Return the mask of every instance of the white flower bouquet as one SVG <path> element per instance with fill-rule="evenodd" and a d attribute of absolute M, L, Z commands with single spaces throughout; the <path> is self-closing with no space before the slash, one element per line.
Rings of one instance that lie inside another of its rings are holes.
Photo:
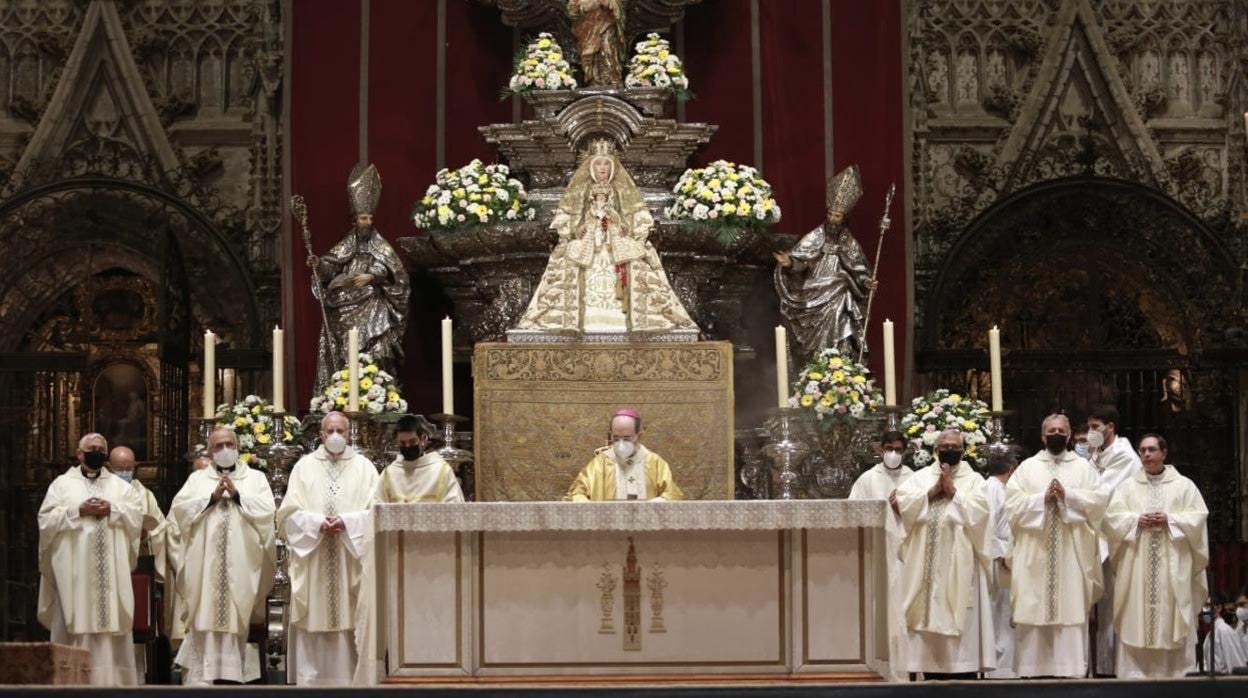
<path fill-rule="evenodd" d="M 503 91 L 504 95 L 513 94 L 517 95 L 536 90 L 569 90 L 576 89 L 577 83 L 572 74 L 571 66 L 564 57 L 563 52 L 553 35 L 547 32 L 543 32 L 537 35 L 516 58 L 508 87 Z"/>
<path fill-rule="evenodd" d="M 931 452 L 941 431 L 950 428 L 955 428 L 963 432 L 967 459 L 973 462 L 979 457 L 979 447 L 988 442 L 989 407 L 983 401 L 962 396 L 947 389 L 940 389 L 912 401 L 910 411 L 904 415 L 900 423 L 901 432 L 912 442 L 915 466 L 924 467 L 933 460 Z"/>
<path fill-rule="evenodd" d="M 258 396 L 249 394 L 242 401 L 232 404 L 222 404 L 217 407 L 214 417 L 214 426 L 234 429 L 238 445 L 239 459 L 250 466 L 264 469 L 268 464 L 259 454 L 261 450 L 277 441 L 284 444 L 297 444 L 302 433 L 300 420 L 293 416 L 286 415 L 280 427 L 274 417 L 271 406 Z"/>
<path fill-rule="evenodd" d="M 803 369 L 794 385 L 794 393 L 789 399 L 789 407 L 802 408 L 812 411 L 816 425 L 825 430 L 836 424 L 845 423 L 856 420 L 876 411 L 882 402 L 882 397 L 870 376 L 870 369 L 841 355 L 836 349 L 826 348 L 817 353 Z"/>
<path fill-rule="evenodd" d="M 360 356 L 360 369 L 359 396 L 361 412 L 376 415 L 401 415 L 407 412 L 407 402 L 402 398 L 399 386 L 393 376 L 379 369 L 369 354 L 363 353 Z M 313 396 L 309 407 L 310 413 L 323 415 L 333 411 L 345 411 L 349 403 L 349 371 L 345 368 L 334 373 L 329 384 L 321 395 Z"/>
<path fill-rule="evenodd" d="M 713 229 L 760 228 L 777 223 L 781 218 L 781 211 L 774 198 L 771 187 L 753 167 L 738 165 L 720 159 L 702 168 L 685 170 L 673 189 L 675 200 L 664 212 L 674 221 L 687 221 Z"/>
<path fill-rule="evenodd" d="M 656 33 L 649 33 L 646 38 L 635 45 L 636 52 L 630 60 L 625 81 L 626 88 L 654 88 L 667 89 L 673 92 L 678 100 L 683 101 L 693 96 L 689 89 L 689 81 L 680 58 L 672 52 L 668 41 Z"/>
<path fill-rule="evenodd" d="M 415 226 L 426 230 L 449 232 L 505 221 L 533 220 L 537 211 L 527 203 L 527 195 L 522 182 L 510 176 L 509 168 L 502 164 L 485 165 L 477 158 L 467 165 L 453 171 L 444 168 L 437 173 L 435 183 L 429 186 L 425 194 L 414 207 L 411 215 Z"/>

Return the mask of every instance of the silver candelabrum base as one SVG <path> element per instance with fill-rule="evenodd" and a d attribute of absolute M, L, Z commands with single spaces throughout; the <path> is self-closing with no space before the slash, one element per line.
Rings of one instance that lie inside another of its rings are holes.
<path fill-rule="evenodd" d="M 801 498 L 805 489 L 802 466 L 804 461 L 811 451 L 811 447 L 802 440 L 801 424 L 805 416 L 801 408 L 779 408 L 777 416 L 767 424 L 767 430 L 771 440 L 762 449 L 763 454 L 773 461 L 773 469 L 778 486 L 773 492 L 776 499 L 789 500 Z"/>
<path fill-rule="evenodd" d="M 430 416 L 431 420 L 441 425 L 442 431 L 441 437 L 443 445 L 434 451 L 450 464 L 458 479 L 466 500 L 471 501 L 475 500 L 475 480 L 474 457 L 471 451 L 461 449 L 456 446 L 456 425 L 468 422 L 467 418 L 452 414 L 438 413 Z"/>

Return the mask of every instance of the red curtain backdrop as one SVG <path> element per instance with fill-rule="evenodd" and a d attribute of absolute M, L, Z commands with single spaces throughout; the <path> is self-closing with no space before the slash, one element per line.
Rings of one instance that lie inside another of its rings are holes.
<path fill-rule="evenodd" d="M 697 98 L 686 105 L 686 120 L 718 124 L 718 134 L 693 158 L 696 165 L 719 159 L 755 164 L 755 130 L 761 135 L 763 175 L 773 184 L 784 215 L 778 229 L 797 236 L 819 224 L 823 215 L 825 160 L 823 38 L 826 20 L 832 47 L 832 154 L 836 170 L 854 162 L 861 168 L 866 192 L 849 223 L 869 258 L 874 258 L 883 197 L 891 181 L 898 185 L 892 213 L 895 224 L 885 245 L 869 332 L 872 347 L 880 347 L 879 323 L 887 316 L 897 324 L 898 376 L 902 375 L 906 327 L 906 232 L 901 228 L 904 194 L 902 24 L 900 0 L 831 0 L 829 17 L 816 0 L 766 0 L 758 2 L 761 121 L 755 124 L 751 0 L 708 0 L 689 9 L 684 22 L 684 60 Z M 302 0 L 292 4 L 291 82 L 291 192 L 305 195 L 312 216 L 313 242 L 318 254 L 330 248 L 349 228 L 344 182 L 360 151 L 360 3 L 349 0 Z M 367 152 L 382 174 L 385 186 L 376 225 L 390 241 L 416 234 L 406 214 L 432 180 L 437 168 L 437 1 L 370 0 L 368 21 Z M 498 101 L 498 90 L 506 83 L 513 54 L 513 32 L 490 6 L 459 0 L 445 2 L 445 166 L 458 167 L 475 157 L 490 162 L 497 156 L 476 130 L 482 124 L 511 121 L 512 104 Z M 451 310 L 449 302 L 429 279 L 415 276 L 403 381 L 412 411 L 439 411 L 437 319 Z M 306 405 L 312 388 L 320 313 L 310 291 L 302 244 L 295 235 L 297 264 L 285 271 L 294 288 L 294 304 L 285 310 L 289 341 L 296 342 L 295 377 L 300 405 Z M 774 299 L 759 293 L 758 306 L 747 309 L 758 333 L 759 371 L 770 371 L 772 358 L 766 333 L 776 320 Z M 471 378 L 467 364 L 457 365 L 457 406 L 470 406 Z M 872 362 L 878 372 L 882 358 L 877 350 Z"/>

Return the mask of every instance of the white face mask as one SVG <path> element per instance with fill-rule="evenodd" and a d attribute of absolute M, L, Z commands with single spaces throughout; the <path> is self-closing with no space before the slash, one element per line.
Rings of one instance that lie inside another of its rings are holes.
<path fill-rule="evenodd" d="M 1248 607 L 1237 607 L 1236 610 L 1236 615 L 1240 622 L 1248 622 Z"/>
<path fill-rule="evenodd" d="M 118 471 L 113 473 L 118 477 L 125 482 L 129 483 L 133 481 L 134 471 L 132 470 L 126 470 L 124 471 Z"/>
<path fill-rule="evenodd" d="M 895 451 L 885 451 L 883 455 L 883 463 L 887 469 L 897 469 L 902 464 L 903 454 Z"/>
<path fill-rule="evenodd" d="M 325 439 L 324 444 L 327 451 L 332 454 L 337 455 L 343 453 L 347 445 L 346 437 L 339 433 L 332 433 Z"/>
<path fill-rule="evenodd" d="M 615 453 L 618 459 L 622 461 L 626 461 L 630 460 L 634 453 L 636 447 L 634 443 L 630 441 L 621 440 L 614 442 L 613 447 Z"/>
<path fill-rule="evenodd" d="M 238 459 L 238 451 L 235 449 L 226 448 L 213 453 L 213 460 L 217 467 L 222 468 L 227 468 L 235 465 Z"/>
<path fill-rule="evenodd" d="M 1097 429 L 1090 429 L 1087 435 L 1087 443 L 1090 448 L 1099 448 L 1104 445 L 1105 439 L 1103 432 Z"/>
<path fill-rule="evenodd" d="M 1089 444 L 1085 443 L 1075 443 L 1074 446 L 1074 450 L 1079 456 L 1083 458 L 1087 458 L 1090 453 Z"/>

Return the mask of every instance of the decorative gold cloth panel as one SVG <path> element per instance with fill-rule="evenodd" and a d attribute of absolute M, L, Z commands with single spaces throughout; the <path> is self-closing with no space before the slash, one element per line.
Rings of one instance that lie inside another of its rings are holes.
<path fill-rule="evenodd" d="M 658 502 L 499 502 L 428 504 L 377 504 L 374 509 L 377 531 L 443 532 L 600 531 L 725 530 L 780 530 L 878 528 L 884 525 L 885 503 L 881 500 L 827 500 L 765 501 L 740 501 Z"/>
<path fill-rule="evenodd" d="M 478 496 L 481 501 L 548 501 L 561 499 L 581 468 L 606 441 L 610 415 L 623 406 L 638 409 L 643 421 L 643 443 L 670 463 L 676 481 L 689 499 L 731 499 L 733 490 L 733 431 L 732 348 L 729 342 L 692 342 L 688 343 L 567 344 L 477 344 L 474 357 L 476 421 L 474 425 Z"/>

